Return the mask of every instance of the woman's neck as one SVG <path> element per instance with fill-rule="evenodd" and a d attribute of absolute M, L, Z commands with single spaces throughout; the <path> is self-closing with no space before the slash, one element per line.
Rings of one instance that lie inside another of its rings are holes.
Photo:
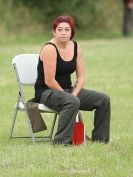
<path fill-rule="evenodd" d="M 52 42 L 56 44 L 54 45 L 57 45 L 58 48 L 62 49 L 66 49 L 70 42 L 70 41 L 65 42 L 61 42 L 59 41 L 54 38 L 53 37 Z"/>

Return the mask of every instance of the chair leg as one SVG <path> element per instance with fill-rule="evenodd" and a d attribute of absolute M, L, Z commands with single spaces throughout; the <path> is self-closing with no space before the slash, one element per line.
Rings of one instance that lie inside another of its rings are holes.
<path fill-rule="evenodd" d="M 25 109 L 25 112 L 26 116 L 29 129 L 30 135 L 31 135 L 32 143 L 35 144 L 35 139 L 34 135 L 30 121 L 27 111 Z"/>
<path fill-rule="evenodd" d="M 35 145 L 35 138 L 32 128 L 28 114 L 26 110 L 24 111 L 26 116 L 27 121 L 30 134 L 30 135 L 29 139 L 31 137 L 33 145 L 34 143 Z M 13 132 L 17 116 L 18 110 L 18 108 L 16 107 L 14 112 L 13 119 L 10 130 L 9 135 L 9 139 L 13 138 Z M 55 112 L 54 117 L 51 130 L 50 132 L 49 139 L 51 142 L 52 138 L 54 129 L 57 117 L 58 114 L 56 113 Z M 14 137 L 17 138 L 23 138 L 21 137 Z"/>
<path fill-rule="evenodd" d="M 16 119 L 18 110 L 16 107 L 15 109 L 13 117 L 13 120 L 11 126 L 9 135 L 9 139 L 13 138 L 12 137 L 13 131 L 15 124 Z"/>
<path fill-rule="evenodd" d="M 57 117 L 57 115 L 59 114 L 55 113 L 52 125 L 51 132 L 50 130 L 50 134 L 49 138 L 50 136 L 50 142 L 52 139 L 53 133 L 56 121 Z"/>

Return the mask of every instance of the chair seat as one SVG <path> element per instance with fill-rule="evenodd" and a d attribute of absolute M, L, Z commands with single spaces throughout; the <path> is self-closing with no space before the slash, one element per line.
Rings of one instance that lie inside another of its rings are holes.
<path fill-rule="evenodd" d="M 43 104 L 38 104 L 38 109 L 41 111 L 52 113 L 54 113 L 56 112 Z M 23 110 L 22 111 L 24 110 L 24 106 L 23 102 L 20 101 L 19 104 L 18 108 L 19 106 L 19 110 Z"/>
<path fill-rule="evenodd" d="M 56 112 L 43 104 L 39 104 L 38 107 L 40 111 L 48 112 L 52 113 Z"/>

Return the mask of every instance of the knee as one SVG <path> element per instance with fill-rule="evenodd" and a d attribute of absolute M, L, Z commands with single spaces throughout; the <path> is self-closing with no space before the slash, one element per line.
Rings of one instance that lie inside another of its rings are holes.
<path fill-rule="evenodd" d="M 103 99 L 105 104 L 110 104 L 110 97 L 108 95 L 104 95 L 104 99 Z"/>
<path fill-rule="evenodd" d="M 78 97 L 72 96 L 74 97 L 71 97 L 70 101 L 69 99 L 71 106 L 73 106 L 78 107 L 79 109 L 80 105 L 80 101 Z"/>

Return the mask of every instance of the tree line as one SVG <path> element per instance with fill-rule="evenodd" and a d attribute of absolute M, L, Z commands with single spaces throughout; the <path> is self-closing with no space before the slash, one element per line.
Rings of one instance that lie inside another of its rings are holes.
<path fill-rule="evenodd" d="M 76 22 L 76 27 L 80 30 L 92 32 L 96 32 L 102 30 L 110 30 L 108 31 L 118 30 L 121 28 L 122 18 L 122 1 L 120 0 L 83 0 L 0 0 L 0 25 L 1 27 L 0 32 L 6 31 L 13 32 L 25 31 L 34 32 L 34 30 L 42 31 L 45 30 L 49 30 L 51 27 L 51 23 L 56 16 L 60 15 L 69 15 L 73 16 Z"/>

